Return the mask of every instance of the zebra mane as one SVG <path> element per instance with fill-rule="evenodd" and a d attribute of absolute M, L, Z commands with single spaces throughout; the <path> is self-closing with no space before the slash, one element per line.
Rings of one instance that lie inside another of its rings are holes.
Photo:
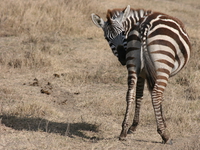
<path fill-rule="evenodd" d="M 117 16 L 116 17 L 120 15 L 118 14 L 124 10 L 125 9 L 121 9 L 117 8 L 118 9 L 114 9 L 112 10 L 108 9 L 106 17 L 108 21 L 108 23 L 112 23 L 111 18 L 113 18 L 113 16 Z"/>
<path fill-rule="evenodd" d="M 127 8 L 117 8 L 112 10 L 108 9 L 106 17 L 107 18 L 107 22 L 110 24 L 112 24 L 112 20 L 110 19 L 114 19 L 112 18 L 119 16 L 121 12 L 122 12 Z M 142 11 L 147 12 L 144 14 L 148 15 L 152 13 L 152 11 L 151 10 L 139 9 L 141 8 L 136 9 L 130 8 L 130 12 L 133 12 L 137 11 L 138 12 L 142 10 Z"/>

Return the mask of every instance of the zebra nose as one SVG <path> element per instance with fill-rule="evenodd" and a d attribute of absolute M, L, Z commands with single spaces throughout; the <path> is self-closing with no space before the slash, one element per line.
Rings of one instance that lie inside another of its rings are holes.
<path fill-rule="evenodd" d="M 118 59 L 122 65 L 126 65 L 126 52 L 124 46 L 120 45 L 117 47 Z"/>
<path fill-rule="evenodd" d="M 125 52 L 124 46 L 123 45 L 119 45 L 118 44 L 117 49 L 118 54 L 124 53 L 122 52 L 124 51 Z"/>

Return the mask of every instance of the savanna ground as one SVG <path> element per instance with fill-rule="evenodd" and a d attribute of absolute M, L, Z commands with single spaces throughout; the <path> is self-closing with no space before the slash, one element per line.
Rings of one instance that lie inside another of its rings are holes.
<path fill-rule="evenodd" d="M 200 17 L 200 1 L 194 0 L 123 0 L 112 0 L 108 1 L 104 0 L 33 0 L 1 0 L 0 15 L 0 105 L 0 149 L 10 150 L 17 149 L 107 149 L 168 149 L 180 150 L 187 149 L 200 149 L 200 89 L 199 85 L 200 81 L 200 25 L 199 21 Z M 103 32 L 94 25 L 90 18 L 90 13 L 96 13 L 105 19 L 107 9 L 120 8 L 126 7 L 129 3 L 134 8 L 140 8 L 149 9 L 162 12 L 177 17 L 183 22 L 190 37 L 193 51 L 189 64 L 177 75 L 170 79 L 169 84 L 165 93 L 164 110 L 169 130 L 173 139 L 173 145 L 165 145 L 161 144 L 161 139 L 156 130 L 156 124 L 149 94 L 146 88 L 142 109 L 140 125 L 135 133 L 128 136 L 127 141 L 122 142 L 118 140 L 126 104 L 125 98 L 127 87 L 126 79 L 127 75 L 126 68 L 121 65 L 112 53 L 106 41 L 103 37 Z"/>

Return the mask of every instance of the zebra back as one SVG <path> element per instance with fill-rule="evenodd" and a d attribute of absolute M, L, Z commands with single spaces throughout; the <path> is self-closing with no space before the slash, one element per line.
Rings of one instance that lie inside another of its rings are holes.
<path fill-rule="evenodd" d="M 190 55 L 191 47 L 190 43 L 189 38 L 185 30 L 183 23 L 178 19 L 162 13 L 140 10 L 136 11 L 132 8 L 129 16 L 124 24 L 126 26 L 123 28 L 129 28 L 128 30 L 129 34 L 131 31 L 136 30 L 139 32 L 137 39 L 141 44 L 141 67 L 144 67 L 148 84 L 151 91 L 154 86 L 156 78 L 156 72 L 160 69 L 154 65 L 158 64 L 162 66 L 167 65 L 167 69 L 165 72 L 172 76 L 179 72 L 187 63 L 189 59 Z M 132 35 L 128 35 L 128 43 L 137 38 Z M 155 48 L 156 45 L 168 47 L 160 50 Z M 168 59 L 162 59 L 162 57 L 168 57 Z M 140 16 L 137 14 L 145 14 Z M 170 48 L 170 52 L 168 48 Z"/>
<path fill-rule="evenodd" d="M 184 27 L 183 23 L 178 19 L 167 15 L 162 13 L 154 12 L 147 17 L 142 21 L 140 30 L 141 38 L 142 40 L 146 39 L 146 41 L 142 41 L 143 47 L 145 46 L 144 45 L 149 48 L 149 54 L 152 55 L 155 53 L 161 52 L 148 47 L 155 45 L 163 45 L 168 47 L 172 49 L 175 56 L 174 60 L 178 63 L 178 66 L 172 65 L 174 64 L 169 64 L 169 62 L 164 62 L 166 63 L 173 68 L 172 72 L 171 72 L 170 76 L 172 76 L 179 72 L 187 63 L 189 59 L 190 56 L 191 46 L 188 35 L 187 34 Z M 161 53 L 161 55 L 169 55 L 167 56 L 172 57 L 169 53 L 169 51 L 164 49 L 163 52 L 165 52 L 165 54 Z M 159 34 L 160 38 L 156 38 Z M 166 37 L 172 39 L 165 39 Z M 147 49 L 144 48 L 145 51 Z"/>

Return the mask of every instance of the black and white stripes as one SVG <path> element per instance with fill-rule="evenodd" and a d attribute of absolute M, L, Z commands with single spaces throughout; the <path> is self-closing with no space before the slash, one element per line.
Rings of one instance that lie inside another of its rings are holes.
<path fill-rule="evenodd" d="M 113 52 L 118 58 L 121 63 L 127 67 L 128 73 L 128 89 L 126 98 L 127 104 L 126 111 L 122 125 L 122 130 L 120 136 L 120 140 L 124 140 L 128 132 L 130 133 L 136 130 L 136 128 L 139 122 L 139 116 L 141 101 L 142 101 L 145 79 L 147 80 L 148 87 L 151 94 L 152 102 L 157 123 L 157 130 L 165 143 L 169 140 L 170 136 L 166 126 L 162 110 L 163 94 L 168 82 L 168 78 L 178 73 L 187 63 L 190 57 L 191 48 L 189 38 L 181 22 L 177 19 L 168 15 L 161 13 L 143 10 L 143 9 L 134 10 L 128 6 L 124 9 L 120 9 L 108 10 L 107 17 L 107 22 L 105 22 L 98 16 L 92 13 L 92 19 L 95 24 L 103 29 L 105 37 L 107 40 Z M 135 99 L 135 115 L 131 126 L 129 129 L 128 123 L 131 106 Z"/>

